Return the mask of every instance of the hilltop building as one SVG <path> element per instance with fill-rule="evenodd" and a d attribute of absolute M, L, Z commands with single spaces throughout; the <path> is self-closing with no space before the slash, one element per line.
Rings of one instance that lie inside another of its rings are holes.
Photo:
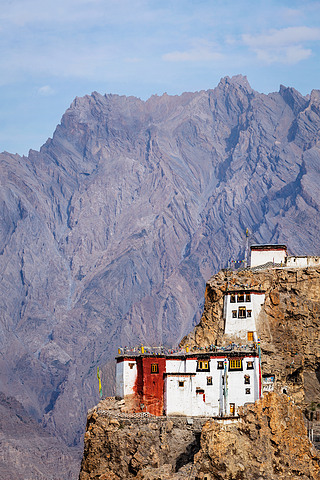
<path fill-rule="evenodd" d="M 270 244 L 263 245 L 253 245 L 250 247 L 251 255 L 250 268 L 268 267 L 272 265 L 284 268 L 299 268 L 316 267 L 320 265 L 320 257 L 316 256 L 300 256 L 288 255 L 287 249 L 286 245 Z"/>
<path fill-rule="evenodd" d="M 135 356 L 129 354 L 122 354 L 117 357 L 116 374 L 116 396 L 125 399 L 133 411 L 138 412 L 145 411 L 155 415 L 220 416 L 236 415 L 238 406 L 247 403 L 252 403 L 260 397 L 262 388 L 259 372 L 259 358 L 257 350 L 252 346 L 237 347 L 232 346 L 207 352 L 183 352 L 164 355 L 142 354 Z"/>
<path fill-rule="evenodd" d="M 223 308 L 224 330 L 224 338 L 231 343 L 226 347 L 211 345 L 209 349 L 200 348 L 196 351 L 189 351 L 189 348 L 175 352 L 165 352 L 161 350 L 147 350 L 143 347 L 138 351 L 119 349 L 119 354 L 116 360 L 116 397 L 125 399 L 126 405 L 131 412 L 147 412 L 154 415 L 171 415 L 227 417 L 237 415 L 239 407 L 256 401 L 263 393 L 274 390 L 275 377 L 271 374 L 262 375 L 260 357 L 260 344 L 256 327 L 257 319 L 265 300 L 265 291 L 245 285 L 229 285 L 225 291 Z M 281 268 L 315 266 L 320 265 L 320 257 L 300 257 L 288 256 L 286 245 L 252 245 L 250 268 L 259 269 L 274 267 Z"/>
<path fill-rule="evenodd" d="M 254 245 L 250 246 L 251 254 L 250 268 L 266 264 L 269 262 L 276 264 L 284 264 L 285 260 L 287 256 L 287 247 L 284 245 Z"/>

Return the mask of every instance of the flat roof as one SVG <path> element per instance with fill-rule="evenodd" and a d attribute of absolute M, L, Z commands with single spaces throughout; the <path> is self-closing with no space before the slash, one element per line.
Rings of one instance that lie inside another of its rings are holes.
<path fill-rule="evenodd" d="M 116 356 L 116 361 L 120 362 L 125 360 L 130 361 L 130 360 L 134 361 L 138 358 L 151 358 L 155 360 L 160 359 L 172 360 L 183 359 L 191 359 L 195 360 L 202 359 L 216 359 L 234 357 L 239 357 L 243 358 L 250 357 L 254 357 L 258 356 L 257 349 L 255 349 L 253 344 L 252 346 L 248 345 L 247 348 L 235 348 L 225 347 L 225 349 L 219 349 L 211 351 L 203 352 L 193 352 L 165 354 L 153 355 L 155 354 L 138 353 L 134 355 L 130 354 L 121 354 Z"/>
<path fill-rule="evenodd" d="M 254 244 L 256 245 L 251 245 L 250 249 L 253 250 L 275 250 L 287 250 L 287 246 L 286 245 L 278 244 Z"/>

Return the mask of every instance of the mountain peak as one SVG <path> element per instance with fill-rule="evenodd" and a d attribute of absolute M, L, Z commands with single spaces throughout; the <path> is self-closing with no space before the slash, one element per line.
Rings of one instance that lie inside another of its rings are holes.
<path fill-rule="evenodd" d="M 252 89 L 248 81 L 246 76 L 240 74 L 236 75 L 235 75 L 230 78 L 229 76 L 222 77 L 218 85 L 219 88 L 219 86 L 223 87 L 231 85 L 239 87 L 243 87 L 248 91 L 252 91 Z"/>

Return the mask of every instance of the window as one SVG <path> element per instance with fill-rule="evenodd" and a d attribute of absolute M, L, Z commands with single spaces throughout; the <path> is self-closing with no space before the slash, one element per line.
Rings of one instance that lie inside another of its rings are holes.
<path fill-rule="evenodd" d="M 197 371 L 210 371 L 209 364 L 209 360 L 198 360 L 197 369 Z"/>
<path fill-rule="evenodd" d="M 248 331 L 250 332 L 247 332 L 247 337 L 248 341 L 252 341 L 251 342 L 255 339 L 253 337 L 253 333 L 252 331 Z"/>
<path fill-rule="evenodd" d="M 180 387 L 184 387 L 184 381 L 178 381 L 179 388 Z"/>
<path fill-rule="evenodd" d="M 239 307 L 238 312 L 238 318 L 246 318 L 246 307 Z"/>
<path fill-rule="evenodd" d="M 239 293 L 237 297 L 238 304 L 239 303 L 244 302 L 244 293 Z"/>
<path fill-rule="evenodd" d="M 132 369 L 133 369 L 134 365 L 134 363 L 129 363 L 129 368 Z"/>
<path fill-rule="evenodd" d="M 232 310 L 232 318 L 237 318 L 237 310 Z"/>
<path fill-rule="evenodd" d="M 246 388 L 245 390 L 245 394 L 250 394 L 251 393 L 251 389 L 250 388 Z"/>
<path fill-rule="evenodd" d="M 250 302 L 251 300 L 251 295 L 250 294 L 246 294 L 245 299 L 246 302 Z"/>
<path fill-rule="evenodd" d="M 217 369 L 224 369 L 224 362 L 222 361 L 218 361 L 217 364 Z"/>
<path fill-rule="evenodd" d="M 247 310 L 247 317 L 251 317 L 252 310 L 251 312 L 251 310 Z"/>
<path fill-rule="evenodd" d="M 242 370 L 242 360 L 240 359 L 230 359 L 229 362 L 229 370 Z"/>
<path fill-rule="evenodd" d="M 230 415 L 235 415 L 235 405 L 234 403 L 230 403 Z"/>
<path fill-rule="evenodd" d="M 250 375 L 244 375 L 244 384 L 250 384 Z"/>
<path fill-rule="evenodd" d="M 236 301 L 236 297 L 234 293 L 231 293 L 230 298 L 230 303 L 235 303 Z"/>
<path fill-rule="evenodd" d="M 213 385 L 212 378 L 213 377 L 207 377 L 207 385 Z"/>
<path fill-rule="evenodd" d="M 151 364 L 151 373 L 159 373 L 159 371 L 158 364 Z"/>
<path fill-rule="evenodd" d="M 248 361 L 247 364 L 247 370 L 250 369 L 254 369 L 254 365 L 253 361 Z"/>

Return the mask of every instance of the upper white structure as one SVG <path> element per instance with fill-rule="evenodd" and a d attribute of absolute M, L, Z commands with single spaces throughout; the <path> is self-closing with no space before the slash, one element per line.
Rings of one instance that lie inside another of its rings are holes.
<path fill-rule="evenodd" d="M 284 245 L 253 245 L 250 247 L 251 251 L 251 256 L 250 267 L 254 267 L 258 266 L 263 265 L 269 262 L 272 262 L 276 264 L 284 264 L 287 254 L 287 247 Z"/>
<path fill-rule="evenodd" d="M 265 294 L 261 291 L 256 291 L 248 290 L 246 291 L 228 291 L 224 298 L 224 319 L 225 325 L 224 330 L 224 334 L 231 336 L 234 336 L 246 341 L 257 341 L 256 320 L 259 314 L 265 299 Z"/>

